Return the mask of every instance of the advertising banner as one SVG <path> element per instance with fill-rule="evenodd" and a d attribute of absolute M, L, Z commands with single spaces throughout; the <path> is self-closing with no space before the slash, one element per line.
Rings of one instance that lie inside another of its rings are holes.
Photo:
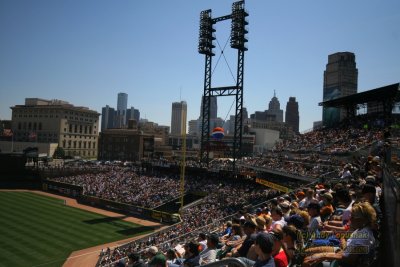
<path fill-rule="evenodd" d="M 256 182 L 265 186 L 278 190 L 282 192 L 287 193 L 291 191 L 292 190 L 288 188 L 274 183 L 268 181 L 263 179 L 257 178 L 256 177 Z"/>

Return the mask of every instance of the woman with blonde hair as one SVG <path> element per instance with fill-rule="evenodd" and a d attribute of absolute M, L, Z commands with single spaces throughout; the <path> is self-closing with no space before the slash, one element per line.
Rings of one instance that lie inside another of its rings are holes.
<path fill-rule="evenodd" d="M 303 266 L 313 266 L 323 261 L 337 261 L 340 266 L 368 266 L 372 260 L 375 252 L 375 240 L 372 229 L 376 221 L 376 212 L 369 202 L 359 202 L 352 206 L 351 220 L 350 228 L 355 230 L 347 241 L 345 249 L 338 252 L 319 253 L 309 256 L 304 259 Z"/>

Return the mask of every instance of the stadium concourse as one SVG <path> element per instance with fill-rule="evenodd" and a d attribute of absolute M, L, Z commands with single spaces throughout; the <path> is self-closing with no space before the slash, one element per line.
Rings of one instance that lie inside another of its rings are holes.
<path fill-rule="evenodd" d="M 397 140 L 388 134 L 397 135 L 394 129 L 371 129 L 349 127 L 334 129 L 326 129 L 303 134 L 292 141 L 278 144 L 270 153 L 257 157 L 243 159 L 240 163 L 243 172 L 250 172 L 255 168 L 261 168 L 287 175 L 312 178 L 313 182 L 306 185 L 303 180 L 268 178 L 272 182 L 292 190 L 284 194 L 255 182 L 254 177 L 231 178 L 214 175 L 207 178 L 189 174 L 186 178 L 185 192 L 205 192 L 205 197 L 200 201 L 183 209 L 181 221 L 162 231 L 112 249 L 103 247 L 97 266 L 166 266 L 198 266 L 233 257 L 239 258 L 246 266 L 312 266 L 321 262 L 334 262 L 339 266 L 375 266 L 382 247 L 380 242 L 383 216 L 381 205 L 384 173 L 392 177 L 398 175 L 398 170 L 387 163 L 392 159 L 388 148 L 397 144 Z M 96 174 L 85 174 L 52 178 L 52 180 L 83 187 L 83 194 L 152 209 L 179 196 L 179 175 L 167 174 L 160 171 L 144 172 L 140 169 L 111 166 Z M 175 163 L 162 161 L 149 164 L 171 166 Z M 214 170 L 218 167 L 217 163 L 210 167 Z M 189 161 L 190 166 L 197 164 Z M 229 167 L 227 163 L 221 167 Z"/>

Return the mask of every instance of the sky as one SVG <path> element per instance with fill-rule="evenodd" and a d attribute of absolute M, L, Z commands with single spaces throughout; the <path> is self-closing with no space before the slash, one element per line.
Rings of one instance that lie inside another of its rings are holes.
<path fill-rule="evenodd" d="M 211 9 L 213 18 L 231 14 L 232 0 L 123 0 L 117 1 L 95 0 L 0 0 L 0 120 L 11 119 L 11 106 L 24 104 L 24 100 L 28 97 L 65 100 L 76 106 L 84 106 L 101 113 L 101 108 L 107 105 L 117 108 L 117 93 L 122 92 L 128 93 L 128 106 L 140 109 L 141 117 L 162 125 L 170 126 L 172 102 L 184 100 L 188 106 L 188 120 L 197 119 L 200 114 L 200 103 L 203 92 L 205 57 L 197 52 L 200 11 Z M 347 51 L 355 53 L 358 72 L 358 92 L 400 82 L 400 0 L 337 0 L 333 1 L 315 0 L 274 0 L 248 0 L 244 3 L 249 14 L 248 50 L 244 57 L 244 105 L 250 114 L 268 109 L 268 104 L 275 92 L 280 104 L 281 109 L 285 110 L 289 97 L 295 97 L 299 104 L 300 131 L 311 129 L 314 121 L 321 121 L 322 109 L 318 105 L 322 100 L 323 74 L 330 54 Z M 212 87 L 236 85 L 237 51 L 229 47 L 230 20 L 216 23 L 216 55 L 213 59 Z M 234 114 L 233 97 L 218 97 L 218 116 L 225 119 Z"/>

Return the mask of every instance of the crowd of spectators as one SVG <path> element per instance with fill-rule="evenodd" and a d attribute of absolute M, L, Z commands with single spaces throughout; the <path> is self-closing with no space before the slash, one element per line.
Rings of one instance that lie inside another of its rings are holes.
<path fill-rule="evenodd" d="M 194 188 L 203 188 L 208 194 L 203 202 L 184 211 L 181 224 L 173 226 L 169 230 L 151 235 L 146 240 L 142 240 L 102 253 L 101 265 L 118 264 L 129 266 L 126 262 L 133 257 L 139 258 L 151 267 L 156 253 L 162 264 L 153 266 L 186 267 L 200 265 L 230 257 L 238 257 L 249 266 L 278 266 L 299 265 L 310 266 L 323 262 L 335 262 L 343 266 L 362 266 L 373 263 L 376 258 L 376 250 L 379 243 L 379 226 L 382 215 L 379 204 L 382 180 L 382 156 L 354 157 L 349 163 L 338 159 L 332 160 L 330 153 L 341 151 L 352 151 L 365 147 L 382 138 L 382 131 L 344 130 L 323 130 L 303 136 L 292 142 L 282 143 L 276 150 L 287 151 L 312 150 L 318 149 L 328 153 L 328 157 L 323 158 L 318 154 L 310 153 L 293 157 L 272 156 L 255 158 L 246 158 L 240 163 L 265 167 L 269 169 L 303 176 L 318 177 L 326 172 L 334 172 L 336 180 L 315 184 L 307 188 L 297 189 L 288 194 L 277 197 L 276 190 L 266 190 L 248 182 L 224 181 L 223 185 L 215 180 L 190 180 Z M 249 204 L 256 209 L 245 210 Z M 306 167 L 314 161 L 314 168 Z M 261 204 L 272 198 L 267 204 Z"/>
<path fill-rule="evenodd" d="M 226 199 L 220 198 L 210 199 L 209 205 L 203 204 L 196 208 L 187 210 L 188 217 L 183 217 L 183 222 L 193 217 L 193 228 L 189 226 L 182 232 L 192 232 L 197 228 L 196 236 L 183 235 L 184 238 L 174 239 L 184 233 L 175 232 L 172 236 L 169 231 L 137 244 L 133 242 L 127 246 L 104 252 L 101 264 L 107 266 L 112 262 L 112 266 L 132 266 L 125 263 L 134 256 L 151 266 L 188 267 L 201 265 L 231 257 L 239 258 L 249 266 L 313 266 L 321 262 L 336 262 L 337 266 L 370 266 L 376 262 L 376 254 L 379 243 L 379 229 L 382 216 L 379 203 L 382 180 L 381 158 L 372 156 L 360 167 L 367 172 L 361 171 L 337 182 L 320 183 L 293 191 L 288 194 L 278 196 L 263 204 L 253 206 L 251 210 L 227 210 L 226 214 L 234 214 L 229 220 L 223 220 L 219 227 L 206 220 L 201 220 L 209 211 L 212 217 L 217 216 L 213 211 L 212 203 L 225 203 L 219 208 L 226 207 Z M 158 263 L 154 265 L 154 255 L 158 255 Z M 199 219 L 205 224 L 195 224 Z M 258 200 L 259 195 L 252 195 Z M 244 193 L 239 190 L 234 193 Z"/>
<path fill-rule="evenodd" d="M 52 178 L 55 181 L 82 186 L 84 195 L 95 196 L 100 198 L 147 208 L 153 208 L 162 204 L 179 196 L 179 184 L 176 179 L 164 176 L 159 177 L 142 175 L 136 173 L 119 167 L 114 167 L 113 169 L 106 172 L 94 174 L 90 173 L 83 174 L 72 176 L 60 177 Z"/>
<path fill-rule="evenodd" d="M 255 205 L 275 196 L 279 193 L 274 190 L 269 190 L 260 185 L 254 185 L 251 181 L 243 180 L 217 180 L 210 178 L 201 179 L 189 178 L 188 181 L 192 189 L 200 190 L 207 192 L 207 196 L 202 200 L 200 204 L 185 209 L 182 215 L 182 223 L 176 225 L 165 231 L 149 236 L 145 241 L 133 242 L 123 248 L 103 253 L 103 257 L 101 261 L 103 265 L 115 261 L 123 255 L 122 250 L 126 256 L 128 252 L 140 250 L 151 245 L 156 246 L 165 251 L 182 239 L 186 239 L 195 235 L 200 229 L 212 227 L 218 227 L 221 220 L 229 215 L 234 214 L 243 209 L 245 205 L 253 204 Z"/>
<path fill-rule="evenodd" d="M 297 135 L 293 138 L 289 140 L 284 140 L 276 145 L 273 150 L 276 152 L 285 151 L 297 152 L 306 151 L 314 151 L 323 152 L 330 154 L 352 152 L 362 148 L 372 143 L 372 141 L 380 139 L 384 132 L 381 130 L 364 129 L 348 127 L 349 128 L 329 129 L 323 129 L 310 132 L 301 135 Z"/>

